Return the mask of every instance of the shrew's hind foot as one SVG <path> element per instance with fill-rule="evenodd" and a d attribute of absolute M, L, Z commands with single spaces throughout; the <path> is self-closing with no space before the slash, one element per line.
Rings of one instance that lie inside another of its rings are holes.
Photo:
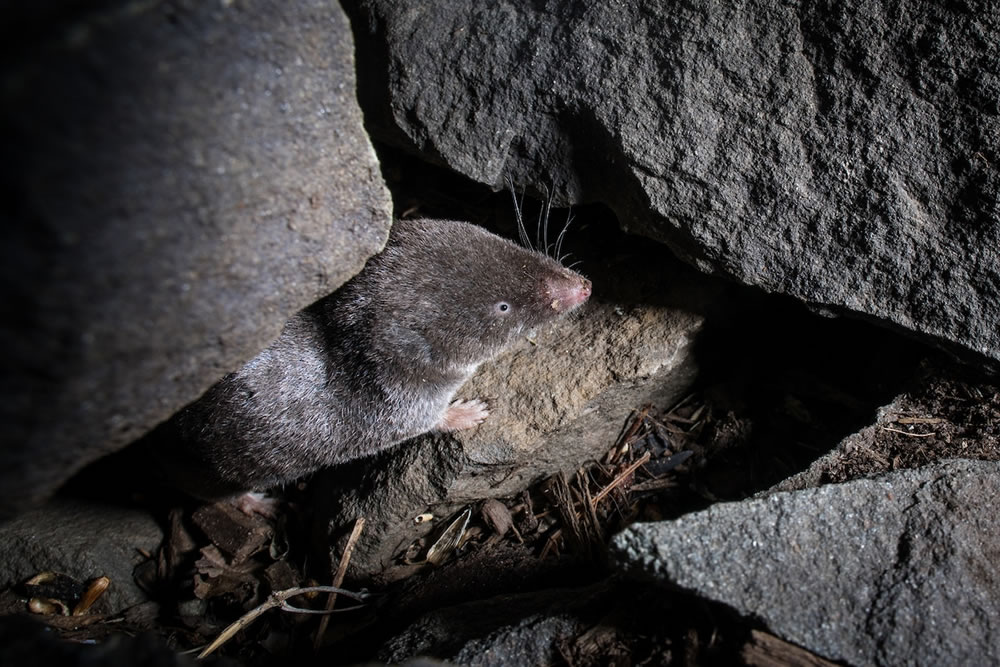
<path fill-rule="evenodd" d="M 248 516 L 258 515 L 268 519 L 276 519 L 279 500 L 268 496 L 264 493 L 256 492 L 247 492 L 235 497 L 231 501 L 235 507 Z"/>

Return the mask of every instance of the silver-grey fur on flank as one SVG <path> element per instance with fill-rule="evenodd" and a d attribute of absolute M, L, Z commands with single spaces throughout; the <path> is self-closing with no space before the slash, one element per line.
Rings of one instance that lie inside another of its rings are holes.
<path fill-rule="evenodd" d="M 154 453 L 179 487 L 198 497 L 210 498 L 287 483 L 323 467 L 368 455 L 406 439 L 441 426 L 456 391 L 486 361 L 497 355 L 524 331 L 571 311 L 590 296 L 590 282 L 543 254 L 527 250 L 471 224 L 448 221 L 419 220 L 396 222 L 384 251 L 369 260 L 363 271 L 334 293 L 294 316 L 274 343 L 164 425 Z"/>

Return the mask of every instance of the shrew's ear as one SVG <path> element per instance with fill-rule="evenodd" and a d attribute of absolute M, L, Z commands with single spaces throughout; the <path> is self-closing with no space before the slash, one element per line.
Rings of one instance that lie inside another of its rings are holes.
<path fill-rule="evenodd" d="M 384 339 L 389 346 L 398 352 L 400 356 L 411 359 L 416 363 L 428 364 L 433 361 L 433 355 L 431 345 L 421 332 L 409 327 L 406 323 L 397 321 L 390 324 L 384 332 Z"/>

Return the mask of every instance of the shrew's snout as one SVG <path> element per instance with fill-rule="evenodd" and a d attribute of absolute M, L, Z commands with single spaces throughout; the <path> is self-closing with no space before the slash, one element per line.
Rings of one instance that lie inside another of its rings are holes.
<path fill-rule="evenodd" d="M 569 311 L 585 303 L 591 295 L 591 282 L 579 275 L 571 273 L 557 275 L 546 279 L 546 290 L 550 306 L 556 312 L 561 314 Z"/>

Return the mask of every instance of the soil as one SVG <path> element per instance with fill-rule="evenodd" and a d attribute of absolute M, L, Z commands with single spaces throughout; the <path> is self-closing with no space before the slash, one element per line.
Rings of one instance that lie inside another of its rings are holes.
<path fill-rule="evenodd" d="M 822 481 L 834 483 L 894 470 L 919 467 L 936 460 L 953 457 L 995 461 L 1000 459 L 1000 388 L 995 384 L 976 384 L 949 377 L 931 377 L 915 389 L 904 394 L 891 407 L 863 443 L 846 449 L 838 459 L 823 468 Z"/>

